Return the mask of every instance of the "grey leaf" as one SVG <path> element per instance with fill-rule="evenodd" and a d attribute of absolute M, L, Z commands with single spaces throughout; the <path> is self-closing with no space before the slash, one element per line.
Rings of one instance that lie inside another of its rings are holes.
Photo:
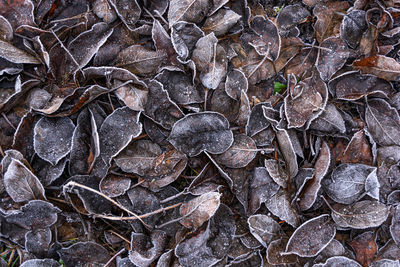
<path fill-rule="evenodd" d="M 286 253 L 292 253 L 298 255 L 302 257 L 313 257 L 319 254 L 333 239 L 336 233 L 336 228 L 334 223 L 329 215 L 325 214 L 309 220 L 304 223 L 293 233 L 288 242 L 286 248 Z"/>
<path fill-rule="evenodd" d="M 117 14 L 125 25 L 127 26 L 129 30 L 133 31 L 135 29 L 135 25 L 140 16 L 141 12 L 141 9 L 136 0 L 110 0 L 110 3 L 114 8 Z"/>
<path fill-rule="evenodd" d="M 289 198 L 288 195 L 283 192 L 285 191 L 280 190 L 280 191 L 271 197 L 266 203 L 266 205 L 269 211 L 276 216 L 285 221 L 292 226 L 296 228 L 299 224 L 299 220 L 298 215 L 296 211 L 292 206 Z"/>
<path fill-rule="evenodd" d="M 33 64 L 40 64 L 40 61 L 33 56 L 29 54 L 24 51 L 17 48 L 11 44 L 7 42 L 0 39 L 0 57 L 14 63 Z"/>
<path fill-rule="evenodd" d="M 148 140 L 139 140 L 132 143 L 125 148 L 114 160 L 117 166 L 121 168 L 122 171 L 130 173 L 134 173 L 143 176 L 155 168 L 157 159 L 162 153 L 160 146 Z"/>
<path fill-rule="evenodd" d="M 350 164 L 346 163 L 340 165 L 334 170 L 329 178 L 327 178 L 322 181 L 323 188 L 330 198 L 339 203 L 346 204 L 350 204 L 360 199 L 365 191 L 365 184 L 367 177 L 377 168 L 361 164 Z"/>
<path fill-rule="evenodd" d="M 12 159 L 4 175 L 4 185 L 7 192 L 10 196 L 15 202 L 23 202 L 35 199 L 46 199 L 44 193 L 45 193 L 44 189 L 42 185 L 38 179 L 25 165 L 18 160 Z"/>
<path fill-rule="evenodd" d="M 117 109 L 106 118 L 101 126 L 99 131 L 100 141 L 100 147 L 101 155 L 103 159 L 106 163 L 109 163 L 113 157 L 117 155 L 120 151 L 128 145 L 132 138 L 139 136 L 142 131 L 142 125 L 139 121 L 140 112 L 134 111 L 127 107 L 122 107 Z"/>
<path fill-rule="evenodd" d="M 146 102 L 144 114 L 163 127 L 167 129 L 171 129 L 176 122 L 183 117 L 183 113 L 176 103 L 171 100 L 167 91 L 166 91 L 161 83 L 155 80 L 151 80 L 149 84 L 149 88 L 148 101 Z"/>
<path fill-rule="evenodd" d="M 52 259 L 31 259 L 26 261 L 20 266 L 23 267 L 59 267 L 60 265 L 60 263 Z"/>
<path fill-rule="evenodd" d="M 55 165 L 64 157 L 70 152 L 72 145 L 72 139 L 73 133 L 75 126 L 70 118 L 67 117 L 55 118 L 42 117 L 36 124 L 34 128 L 34 148 L 36 153 L 43 159 Z"/>
<path fill-rule="evenodd" d="M 258 215 L 253 215 L 249 217 L 247 221 L 251 232 L 254 237 L 266 248 L 270 243 L 270 242 L 279 238 L 282 236 L 283 232 L 279 224 L 270 217 L 266 215 L 260 214 L 256 214 Z"/>
<path fill-rule="evenodd" d="M 166 58 L 166 55 L 164 51 L 155 51 L 139 45 L 133 45 L 126 48 L 119 53 L 116 63 L 116 66 L 123 67 L 136 74 L 141 75 L 147 75 L 156 73 L 158 69 L 163 62 Z"/>
<path fill-rule="evenodd" d="M 328 103 L 325 109 L 319 117 L 312 121 L 310 125 L 310 129 L 315 130 L 316 130 L 328 133 L 338 132 L 343 133 L 346 131 L 345 123 L 341 114 L 337 109 L 335 105 Z"/>
<path fill-rule="evenodd" d="M 354 267 L 361 267 L 361 265 L 357 262 L 353 260 L 343 256 L 336 256 L 330 258 L 324 263 L 318 264 L 314 264 L 313 267 L 335 267 L 339 266 Z"/>
<path fill-rule="evenodd" d="M 210 4 L 208 0 L 171 0 L 169 5 L 168 18 L 169 26 L 171 27 L 179 21 L 184 21 L 197 23 L 201 21 L 205 16 L 209 12 Z"/>
<path fill-rule="evenodd" d="M 316 66 L 321 76 L 322 80 L 327 81 L 339 70 L 341 69 L 346 62 L 348 57 L 350 53 L 345 42 L 341 38 L 337 37 L 330 37 L 321 42 L 320 46 L 326 48 L 321 50 L 318 58 L 318 62 Z"/>
<path fill-rule="evenodd" d="M 226 151 L 224 153 L 215 155 L 214 157 L 217 162 L 226 166 L 230 168 L 242 168 L 248 165 L 255 157 L 257 153 L 257 147 L 254 141 L 249 137 L 243 134 L 239 134 L 234 136 L 234 141 L 230 148 Z"/>
<path fill-rule="evenodd" d="M 229 123 L 223 115 L 215 112 L 200 112 L 193 114 L 189 114 L 174 124 L 168 140 L 176 148 L 180 151 L 192 157 L 197 155 L 204 151 L 206 151 L 212 154 L 224 153 L 232 144 L 234 140 L 232 131 L 229 128 Z"/>
<path fill-rule="evenodd" d="M 368 128 L 368 130 L 371 134 L 375 142 L 382 146 L 400 145 L 400 118 L 397 110 L 390 106 L 391 105 L 382 99 L 374 99 L 367 102 L 365 112 L 365 118 Z"/>
<path fill-rule="evenodd" d="M 332 217 L 337 225 L 341 227 L 347 228 L 358 229 L 363 229 L 380 226 L 387 218 L 389 214 L 389 207 L 383 204 L 376 201 L 364 200 L 353 204 L 348 206 L 342 206 L 332 211 Z"/>
<path fill-rule="evenodd" d="M 240 15 L 233 11 L 229 9 L 220 9 L 218 12 L 207 18 L 203 26 L 203 30 L 207 33 L 212 32 L 217 36 L 220 36 L 226 34 L 232 26 L 234 26 L 241 17 Z"/>

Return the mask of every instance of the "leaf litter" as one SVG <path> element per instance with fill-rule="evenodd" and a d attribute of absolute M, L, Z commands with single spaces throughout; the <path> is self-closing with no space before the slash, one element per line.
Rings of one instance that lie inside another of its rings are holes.
<path fill-rule="evenodd" d="M 0 266 L 361 266 L 399 266 L 400 256 L 400 82 L 400 1 L 338 1 L 168 0 L 156 1 L 100 0 L 92 1 L 14 0 L 0 3 Z"/>

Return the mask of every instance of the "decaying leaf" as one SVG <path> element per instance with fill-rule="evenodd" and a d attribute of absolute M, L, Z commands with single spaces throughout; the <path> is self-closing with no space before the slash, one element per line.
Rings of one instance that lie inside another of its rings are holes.
<path fill-rule="evenodd" d="M 381 55 L 377 55 L 354 61 L 352 66 L 356 69 L 359 70 L 364 74 L 371 74 L 375 75 L 380 78 L 390 81 L 400 81 L 400 64 L 395 59 Z"/>
<path fill-rule="evenodd" d="M 142 125 L 139 121 L 140 112 L 136 112 L 132 110 L 127 107 L 117 109 L 105 119 L 99 130 L 101 155 L 103 159 L 106 163 L 109 163 L 111 159 L 115 156 L 124 148 L 128 145 L 132 138 L 137 137 L 142 131 Z"/>
<path fill-rule="evenodd" d="M 66 117 L 62 118 L 52 118 L 42 117 L 36 124 L 34 130 L 34 148 L 36 153 L 43 159 L 49 162 L 54 165 L 69 153 L 71 149 L 73 132 L 75 127 L 71 119 Z"/>
<path fill-rule="evenodd" d="M 7 222 L 16 224 L 26 229 L 30 230 L 45 229 L 51 226 L 56 223 L 58 216 L 61 210 L 49 203 L 45 201 L 39 200 L 31 200 L 27 204 L 23 206 L 17 211 L 6 216 Z"/>
<path fill-rule="evenodd" d="M 360 199 L 365 191 L 365 185 L 367 178 L 376 168 L 369 166 L 361 164 L 350 164 L 346 163 L 338 166 L 332 173 L 329 178 L 327 178 L 322 181 L 323 188 L 330 198 L 339 203 L 346 204 L 351 204 L 355 202 Z"/>
<path fill-rule="evenodd" d="M 314 267 L 320 267 L 339 266 L 357 267 L 361 267 L 361 265 L 357 262 L 356 261 L 351 259 L 344 256 L 336 256 L 328 259 L 325 263 L 315 264 Z"/>
<path fill-rule="evenodd" d="M 67 266 L 81 266 L 89 263 L 92 264 L 104 264 L 108 261 L 110 257 L 108 252 L 105 248 L 98 244 L 93 242 L 79 242 L 74 244 L 69 247 L 60 249 L 58 253 L 63 261 Z"/>
<path fill-rule="evenodd" d="M 215 160 L 219 163 L 227 167 L 232 168 L 242 168 L 248 165 L 255 157 L 257 153 L 257 148 L 255 142 L 249 137 L 243 134 L 234 136 L 234 141 L 228 150 L 221 154 L 214 155 Z"/>
<path fill-rule="evenodd" d="M 363 75 L 358 72 L 352 71 L 338 76 L 330 81 L 329 84 L 330 91 L 337 99 L 346 100 L 355 100 L 371 95 L 375 94 L 386 98 L 391 96 L 394 92 L 391 84 L 385 80 L 376 77 L 372 75 Z"/>
<path fill-rule="evenodd" d="M 43 186 L 36 176 L 20 161 L 15 159 L 11 159 L 11 161 L 4 175 L 4 185 L 7 192 L 14 201 L 19 202 L 23 202 L 35 199 L 45 199 L 44 190 Z"/>
<path fill-rule="evenodd" d="M 198 228 L 206 221 L 215 214 L 216 210 L 219 208 L 221 195 L 216 192 L 210 192 L 197 197 L 186 203 L 182 205 L 180 209 L 180 213 L 184 218 L 180 220 L 181 224 L 188 228 Z"/>
<path fill-rule="evenodd" d="M 372 227 L 376 227 L 382 224 L 387 218 L 389 214 L 389 208 L 385 205 L 379 202 L 375 201 L 368 200 L 364 200 L 348 206 L 342 206 L 333 210 L 332 211 L 332 217 L 336 224 L 341 227 L 347 228 L 360 229 L 364 229 Z"/>
<path fill-rule="evenodd" d="M 189 114 L 174 124 L 170 135 L 167 140 L 176 147 L 180 151 L 192 157 L 197 155 L 204 151 L 206 151 L 212 154 L 224 153 L 232 144 L 234 140 L 232 131 L 229 128 L 229 123 L 223 115 L 215 112 L 199 112 L 201 113 Z"/>
<path fill-rule="evenodd" d="M 316 66 L 320 73 L 322 80 L 327 81 L 339 70 L 341 69 L 347 60 L 349 53 L 346 43 L 340 38 L 336 37 L 331 37 L 324 40 L 319 46 L 325 48 L 320 50 L 317 66 Z"/>
<path fill-rule="evenodd" d="M 325 248 L 331 241 L 334 237 L 336 233 L 336 228 L 334 223 L 329 215 L 322 215 L 307 221 L 297 228 L 290 238 L 287 244 L 285 253 L 292 253 L 304 257 L 311 257 L 315 256 Z"/>
<path fill-rule="evenodd" d="M 279 224 L 270 217 L 266 215 L 256 214 L 258 215 L 253 215 L 248 218 L 248 222 L 250 231 L 253 235 L 264 247 L 268 247 L 271 241 L 278 239 L 282 234 L 282 230 Z"/>
<path fill-rule="evenodd" d="M 369 131 L 374 139 L 377 143 L 384 146 L 395 145 L 400 145 L 400 118 L 397 110 L 390 106 L 391 105 L 382 99 L 374 99 L 367 102 L 366 107 L 365 114 L 365 118 Z"/>

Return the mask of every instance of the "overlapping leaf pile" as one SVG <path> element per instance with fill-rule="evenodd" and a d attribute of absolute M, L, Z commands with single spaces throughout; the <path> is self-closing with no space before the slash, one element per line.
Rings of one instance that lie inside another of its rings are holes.
<path fill-rule="evenodd" d="M 178 266 L 259 266 L 274 265 L 307 266 L 400 266 L 400 2 L 396 0 L 368 1 L 349 1 L 153 0 L 83 0 L 69 1 L 47 0 L 0 1 L 0 144 L 1 162 L 0 205 L 1 267 L 20 263 L 24 266 Z"/>

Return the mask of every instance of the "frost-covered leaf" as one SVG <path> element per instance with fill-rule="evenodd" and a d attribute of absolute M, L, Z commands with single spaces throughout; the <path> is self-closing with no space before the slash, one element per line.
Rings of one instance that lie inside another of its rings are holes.
<path fill-rule="evenodd" d="M 337 35 L 339 29 L 340 23 L 343 18 L 340 12 L 344 12 L 349 8 L 349 3 L 342 1 L 331 1 L 326 3 L 318 2 L 316 6 L 315 6 L 313 10 L 313 14 L 317 19 L 314 25 L 315 32 L 316 38 L 319 43 L 322 43 L 327 37 Z"/>
<path fill-rule="evenodd" d="M 24 262 L 19 266 L 24 267 L 59 267 L 60 265 L 60 263 L 52 259 L 31 259 Z"/>
<path fill-rule="evenodd" d="M 247 92 L 248 88 L 248 81 L 244 73 L 237 69 L 233 69 L 235 70 L 230 71 L 227 75 L 225 83 L 225 92 L 232 98 L 236 100 L 240 99 L 241 95 L 241 92 Z"/>
<path fill-rule="evenodd" d="M 390 81 L 400 81 L 400 63 L 395 60 L 395 59 L 381 55 L 377 55 L 354 61 L 352 66 L 356 69 L 359 70 L 364 74 L 370 74 L 375 75 L 380 78 Z"/>
<path fill-rule="evenodd" d="M 268 18 L 261 16 L 255 16 L 250 22 L 250 26 L 252 30 L 253 30 L 255 34 L 249 44 L 255 48 L 258 54 L 265 56 L 270 60 L 275 61 L 278 57 L 280 52 L 281 46 L 281 41 L 279 33 L 277 28 L 273 22 Z"/>
<path fill-rule="evenodd" d="M 73 133 L 75 126 L 70 118 L 66 117 L 57 118 L 53 118 L 43 117 L 36 124 L 34 130 L 34 148 L 36 153 L 43 159 L 49 162 L 54 165 L 56 164 L 64 157 L 70 152 L 72 144 L 72 139 Z"/>
<path fill-rule="evenodd" d="M 276 216 L 285 221 L 289 224 L 294 227 L 298 227 L 299 221 L 298 215 L 295 209 L 293 208 L 289 198 L 287 194 L 282 190 L 280 190 L 269 199 L 266 203 L 266 205 L 269 211 Z"/>
<path fill-rule="evenodd" d="M 294 148 L 293 140 L 290 137 L 287 130 L 280 130 L 278 129 L 276 133 L 276 137 L 280 148 L 280 150 L 286 163 L 286 171 L 289 177 L 292 178 L 296 176 L 298 172 L 298 168 L 297 157 Z"/>
<path fill-rule="evenodd" d="M 29 203 L 23 206 L 19 210 L 8 215 L 6 217 L 7 222 L 16 224 L 26 229 L 30 230 L 45 229 L 51 226 L 56 223 L 58 216 L 57 214 L 62 211 L 50 203 L 40 200 L 31 200 Z"/>
<path fill-rule="evenodd" d="M 49 227 L 45 229 L 39 229 L 34 231 L 30 231 L 25 234 L 25 247 L 27 251 L 33 254 L 37 257 L 40 258 L 44 258 L 48 252 L 49 250 L 52 239 L 52 233 Z"/>
<path fill-rule="evenodd" d="M 96 0 L 93 5 L 94 6 L 93 11 L 99 18 L 103 19 L 104 22 L 109 23 L 110 23 L 116 20 L 117 19 L 117 15 L 115 11 L 112 7 L 108 2 L 107 0 Z"/>
<path fill-rule="evenodd" d="M 298 257 L 294 254 L 286 254 L 284 253 L 286 246 L 287 240 L 286 238 L 278 239 L 273 241 L 268 245 L 267 252 L 267 256 L 266 256 L 268 263 L 273 265 L 286 264 L 290 264 L 295 263 L 298 261 Z"/>
<path fill-rule="evenodd" d="M 287 244 L 286 249 L 286 253 L 291 253 L 296 254 L 303 257 L 312 257 L 318 255 L 331 241 L 334 237 L 336 233 L 336 228 L 334 223 L 329 215 L 322 215 L 307 221 L 297 228 L 290 238 Z"/>
<path fill-rule="evenodd" d="M 363 130 L 360 130 L 354 134 L 352 138 L 343 153 L 341 160 L 342 163 L 360 163 L 368 165 L 373 165 L 373 157 L 370 145 Z"/>
<path fill-rule="evenodd" d="M 387 98 L 391 96 L 394 92 L 393 87 L 389 82 L 383 79 L 377 77 L 373 75 L 363 75 L 355 71 L 351 71 L 338 76 L 329 82 L 329 88 L 334 97 L 341 100 L 356 100 L 364 97 L 370 95 L 375 94 Z"/>
<path fill-rule="evenodd" d="M 179 107 L 170 98 L 168 93 L 160 82 L 154 80 L 149 83 L 149 90 L 148 99 L 146 103 L 145 108 L 144 114 L 163 127 L 167 129 L 171 129 L 176 122 L 183 117 L 183 113 Z"/>
<path fill-rule="evenodd" d="M 11 161 L 4 175 L 4 185 L 7 192 L 14 201 L 19 202 L 23 202 L 35 199 L 45 199 L 45 192 L 43 186 L 37 177 L 20 161 L 15 159 L 11 159 Z"/>
<path fill-rule="evenodd" d="M 175 247 L 175 255 L 179 258 L 179 263 L 186 267 L 193 266 L 209 266 L 218 262 L 227 254 L 233 240 L 236 230 L 235 220 L 232 212 L 228 207 L 221 203 L 220 207 L 215 214 L 210 220 L 206 227 L 202 228 L 190 235 L 182 242 Z"/>
<path fill-rule="evenodd" d="M 248 165 L 255 157 L 257 153 L 257 147 L 253 139 L 243 134 L 239 134 L 234 136 L 234 141 L 228 150 L 221 154 L 214 155 L 214 158 L 217 162 L 227 167 L 232 168 L 242 168 Z"/>
<path fill-rule="evenodd" d="M 38 59 L 24 51 L 18 48 L 7 42 L 0 39 L 0 57 L 14 63 L 35 64 L 40 64 L 40 62 Z"/>
<path fill-rule="evenodd" d="M 282 229 L 281 229 L 280 225 L 267 215 L 257 214 L 258 215 L 253 215 L 248 218 L 248 222 L 250 231 L 253 235 L 264 247 L 268 247 L 271 241 L 278 239 L 279 237 L 283 235 Z"/>
<path fill-rule="evenodd" d="M 351 204 L 360 199 L 365 191 L 365 185 L 367 178 L 377 168 L 362 164 L 350 164 L 346 163 L 340 165 L 336 168 L 334 170 L 329 178 L 325 178 L 322 182 L 323 188 L 330 198 L 339 203 L 346 204 Z"/>
<path fill-rule="evenodd" d="M 144 176 L 157 166 L 157 161 L 162 153 L 160 146 L 148 140 L 139 140 L 132 143 L 125 148 L 114 160 L 118 167 L 125 172 L 134 173 L 139 175 Z"/>
<path fill-rule="evenodd" d="M 396 244 L 400 244 L 400 207 L 399 205 L 394 209 L 394 213 L 391 221 L 390 230 L 391 235 L 393 240 Z"/>
<path fill-rule="evenodd" d="M 229 123 L 223 115 L 215 112 L 201 112 L 193 114 L 189 114 L 174 124 L 170 135 L 167 140 L 176 147 L 180 151 L 192 157 L 197 155 L 204 151 L 206 151 L 212 154 L 223 153 L 231 146 L 234 140 L 232 131 L 229 128 Z"/>
<path fill-rule="evenodd" d="M 110 258 L 108 251 L 102 246 L 96 243 L 92 242 L 79 242 L 65 248 L 61 248 L 61 249 L 57 251 L 66 266 L 83 266 L 87 264 L 105 264 Z"/>
<path fill-rule="evenodd" d="M 198 40 L 202 37 L 204 37 L 203 31 L 195 24 L 181 21 L 177 23 L 172 27 L 171 34 L 171 40 L 175 50 L 178 55 L 180 59 L 185 60 L 190 57 L 195 47 Z"/>
<path fill-rule="evenodd" d="M 172 100 L 178 104 L 185 105 L 195 103 L 200 103 L 204 101 L 204 97 L 202 93 L 192 82 L 191 77 L 182 72 L 165 70 L 160 74 L 155 77 L 162 85 L 163 83 L 164 88 L 168 93 Z"/>
<path fill-rule="evenodd" d="M 261 204 L 268 201 L 277 193 L 279 189 L 279 185 L 273 181 L 266 168 L 258 167 L 253 170 L 252 176 L 249 182 L 249 211 L 251 214 L 255 212 L 260 208 Z"/>
<path fill-rule="evenodd" d="M 278 113 L 278 112 L 274 110 L 270 104 L 271 103 L 259 103 L 252 108 L 252 109 L 246 125 L 246 134 L 251 137 L 270 126 L 271 125 L 269 119 L 264 115 L 268 115 L 269 118 L 276 118 Z"/>
<path fill-rule="evenodd" d="M 210 2 L 207 0 L 171 0 L 169 5 L 168 18 L 169 26 L 171 27 L 179 21 L 193 22 L 196 23 L 200 22 L 205 16 L 208 12 L 210 7 Z"/>
<path fill-rule="evenodd" d="M 373 231 L 368 231 L 360 234 L 353 238 L 349 243 L 356 255 L 356 261 L 360 263 L 364 266 L 370 266 L 370 264 L 375 257 L 377 252 L 378 247 L 375 241 L 376 239 L 376 233 Z"/>
<path fill-rule="evenodd" d="M 346 14 L 343 19 L 340 30 L 340 35 L 342 39 L 346 41 L 349 46 L 354 49 L 359 45 L 361 39 L 364 32 L 368 28 L 367 23 L 365 17 L 365 11 L 355 9 Z"/>
<path fill-rule="evenodd" d="M 310 125 L 310 129 L 320 131 L 327 133 L 331 133 L 336 132 L 344 133 L 346 131 L 345 122 L 341 114 L 335 106 L 334 104 L 328 103 L 323 112 L 319 117 L 312 121 Z"/>
<path fill-rule="evenodd" d="M 361 265 L 357 262 L 344 256 L 337 256 L 329 258 L 325 263 L 316 264 L 312 266 L 315 267 L 330 267 L 337 266 L 356 267 L 361 267 Z"/>
<path fill-rule="evenodd" d="M 74 72 L 82 68 L 87 65 L 92 58 L 98 51 L 100 47 L 104 44 L 113 32 L 113 28 L 109 29 L 107 23 L 100 22 L 93 25 L 91 29 L 83 32 L 70 42 L 68 46 L 68 50 L 73 57 L 75 61 L 69 63 L 67 71 Z M 76 62 L 78 65 L 77 67 Z"/>
<path fill-rule="evenodd" d="M 134 27 L 141 14 L 141 9 L 139 5 L 136 0 L 110 0 L 110 2 L 109 2 L 114 8 L 117 14 L 122 21 L 130 30 L 134 30 L 135 27 Z"/>
<path fill-rule="evenodd" d="M 302 191 L 300 199 L 298 203 L 301 210 L 306 210 L 312 207 L 316 200 L 318 195 L 318 191 L 320 190 L 321 186 L 321 182 L 325 176 L 328 172 L 331 162 L 331 154 L 330 149 L 327 143 L 323 142 L 321 146 L 317 160 L 314 167 L 314 174 L 312 179 L 305 187 Z"/>
<path fill-rule="evenodd" d="M 347 206 L 341 206 L 332 210 L 332 217 L 337 225 L 344 228 L 363 229 L 367 228 L 380 226 L 387 218 L 389 214 L 389 207 L 379 202 L 375 201 L 368 200 L 364 200 Z"/>
<path fill-rule="evenodd" d="M 346 44 L 341 38 L 337 37 L 331 37 L 324 40 L 319 46 L 325 48 L 320 50 L 317 66 L 318 71 L 319 70 L 322 80 L 327 81 L 339 70 L 343 67 L 350 53 L 349 52 Z"/>
<path fill-rule="evenodd" d="M 400 263 L 399 260 L 398 260 L 383 259 L 372 262 L 369 266 L 372 267 L 400 267 Z"/>
<path fill-rule="evenodd" d="M 111 176 L 111 175 L 103 178 L 100 182 L 99 187 L 101 192 L 106 195 L 110 197 L 117 197 L 124 194 L 130 188 L 131 184 L 131 179 L 127 177 Z"/>
<path fill-rule="evenodd" d="M 115 95 L 121 100 L 130 108 L 133 110 L 138 111 L 142 111 L 144 110 L 148 95 L 148 91 L 144 90 L 142 90 L 131 84 L 120 86 L 123 83 L 116 80 L 114 87 L 120 87 L 115 91 Z"/>
<path fill-rule="evenodd" d="M 131 237 L 131 249 L 129 252 L 129 258 L 131 262 L 138 266 L 148 266 L 159 257 L 162 253 L 167 242 L 167 236 L 165 232 L 159 230 L 155 230 L 151 233 L 150 237 L 144 234 L 132 232 Z"/>
<path fill-rule="evenodd" d="M 185 217 L 179 221 L 181 224 L 188 228 L 196 228 L 200 227 L 203 223 L 213 216 L 219 207 L 220 205 L 220 197 L 221 197 L 220 193 L 214 192 L 210 192 L 202 195 L 191 200 L 184 204 L 180 208 L 180 214 Z"/>
<path fill-rule="evenodd" d="M 139 121 L 140 112 L 133 111 L 127 107 L 123 107 L 118 109 L 117 109 L 105 119 L 99 130 L 100 142 L 100 149 L 103 160 L 107 163 L 114 157 L 124 148 L 128 145 L 132 138 L 137 137 L 142 131 L 142 125 Z"/>
<path fill-rule="evenodd" d="M 368 130 L 374 139 L 374 141 L 383 146 L 400 145 L 400 117 L 397 110 L 390 106 L 391 105 L 382 99 L 374 99 L 367 102 L 365 110 L 365 120 L 368 126 Z"/>
<path fill-rule="evenodd" d="M 325 83 L 320 79 L 318 74 L 314 74 L 314 76 L 306 79 L 298 83 L 285 98 L 285 114 L 288 121 L 288 128 L 299 128 L 309 123 L 321 114 L 326 105 L 327 100 L 328 96 L 327 87 Z"/>
<path fill-rule="evenodd" d="M 229 9 L 220 9 L 220 10 L 211 16 L 207 18 L 203 26 L 203 30 L 208 34 L 210 32 L 214 32 L 215 36 L 219 36 L 223 35 L 228 32 L 231 27 L 234 26 L 241 17 L 240 15 L 233 11 Z"/>
<path fill-rule="evenodd" d="M 69 170 L 72 175 L 81 174 L 88 174 L 96 159 L 99 155 L 99 140 L 97 126 L 94 120 L 93 113 L 87 109 L 83 109 L 79 115 L 77 121 L 77 125 L 73 133 L 71 151 L 69 159 L 70 161 L 70 166 Z"/>
<path fill-rule="evenodd" d="M 308 16 L 310 16 L 310 14 L 308 10 L 300 4 L 296 4 L 294 5 L 290 5 L 286 6 L 279 12 L 276 20 L 278 26 L 280 30 L 284 32 L 289 31 L 294 28 L 299 24 L 305 21 Z"/>
<path fill-rule="evenodd" d="M 133 45 L 126 48 L 119 53 L 116 63 L 116 66 L 125 68 L 135 74 L 142 75 L 148 75 L 156 73 L 159 68 L 166 58 L 165 52 L 161 51 L 155 51 L 145 47 L 138 45 Z"/>

